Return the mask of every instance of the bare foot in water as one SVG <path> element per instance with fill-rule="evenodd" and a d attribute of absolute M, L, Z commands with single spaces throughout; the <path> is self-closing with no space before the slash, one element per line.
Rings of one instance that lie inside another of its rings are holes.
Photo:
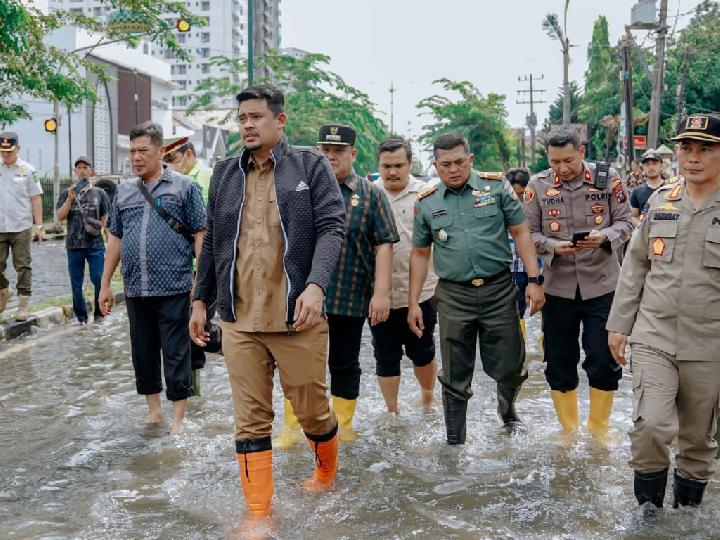
<path fill-rule="evenodd" d="M 184 433 L 185 429 L 184 423 L 182 420 L 178 422 L 173 421 L 170 432 L 171 435 L 179 435 L 183 433 Z"/>
<path fill-rule="evenodd" d="M 143 421 L 143 425 L 150 425 L 155 424 L 162 423 L 164 418 L 162 411 L 150 411 L 146 416 Z"/>
<path fill-rule="evenodd" d="M 431 412 L 434 407 L 434 394 L 433 390 L 422 390 L 422 407 L 424 412 Z"/>

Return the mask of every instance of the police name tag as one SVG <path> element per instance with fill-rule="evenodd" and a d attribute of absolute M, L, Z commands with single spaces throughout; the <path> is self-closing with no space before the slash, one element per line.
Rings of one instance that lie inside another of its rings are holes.
<path fill-rule="evenodd" d="M 652 220 L 655 221 L 677 221 L 679 218 L 679 213 L 663 212 L 658 212 L 653 215 Z"/>

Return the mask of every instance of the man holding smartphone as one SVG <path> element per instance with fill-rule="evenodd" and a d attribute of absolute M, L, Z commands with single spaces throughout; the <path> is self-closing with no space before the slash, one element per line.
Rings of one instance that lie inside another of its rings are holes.
<path fill-rule="evenodd" d="M 602 442 L 608 430 L 613 398 L 623 372 L 613 359 L 607 344 L 606 324 L 619 274 L 617 252 L 628 238 L 632 229 L 630 207 L 626 190 L 616 171 L 584 162 L 584 148 L 576 131 L 564 126 L 551 134 L 546 145 L 551 168 L 538 174 L 531 180 L 526 192 L 525 211 L 535 244 L 544 264 L 546 299 L 543 314 L 545 372 L 559 421 L 565 433 L 571 433 L 579 428 L 577 397 L 579 350 L 578 341 L 581 322 L 583 327 L 582 342 L 586 357 L 582 366 L 588 376 L 590 387 L 590 410 L 587 429 Z"/>

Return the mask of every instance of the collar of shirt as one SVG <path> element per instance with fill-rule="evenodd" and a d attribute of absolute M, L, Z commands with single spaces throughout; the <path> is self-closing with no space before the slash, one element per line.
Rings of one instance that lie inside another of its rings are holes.
<path fill-rule="evenodd" d="M 412 176 L 410 176 L 408 182 L 404 189 L 398 193 L 394 194 L 389 192 L 385 187 L 383 180 L 379 179 L 376 183 L 383 191 L 391 202 L 399 200 L 412 193 L 418 193 L 428 185 Z"/>
<path fill-rule="evenodd" d="M 463 195 L 468 186 L 472 189 L 478 189 L 478 185 L 479 179 L 475 171 L 473 170 L 470 175 L 466 183 L 461 187 L 457 189 L 449 188 L 441 181 L 438 190 L 440 195 L 444 198 L 448 190 L 449 191 L 458 195 Z"/>
<path fill-rule="evenodd" d="M 11 165 L 6 165 L 0 158 L 0 165 L 3 169 L 10 170 L 16 168 L 18 169 L 20 173 L 24 173 L 28 172 L 33 174 L 35 171 L 34 167 L 27 162 L 18 157 L 15 162 Z"/>
<path fill-rule="evenodd" d="M 248 163 L 248 170 L 255 169 L 259 171 L 267 170 L 271 167 L 272 163 L 272 157 L 268 158 L 261 163 L 257 161 L 254 154 L 251 154 Z M 199 170 L 199 161 L 197 164 Z"/>
<path fill-rule="evenodd" d="M 355 171 L 353 169 L 349 176 L 339 183 L 341 186 L 345 186 L 352 191 L 356 193 L 358 192 L 360 182 Z"/>
<path fill-rule="evenodd" d="M 196 160 L 195 164 L 187 174 L 187 176 L 191 177 L 195 181 L 201 169 L 201 164 L 199 160 Z"/>

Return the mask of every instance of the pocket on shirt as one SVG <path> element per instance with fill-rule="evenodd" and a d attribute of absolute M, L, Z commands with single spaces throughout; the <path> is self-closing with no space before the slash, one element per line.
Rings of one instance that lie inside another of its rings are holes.
<path fill-rule="evenodd" d="M 675 246 L 678 228 L 678 223 L 675 221 L 654 221 L 650 223 L 649 238 L 649 249 L 650 259 L 655 261 L 672 262 L 674 248 Z"/>
<path fill-rule="evenodd" d="M 706 233 L 703 257 L 703 267 L 720 268 L 720 228 L 709 228 Z"/>
<path fill-rule="evenodd" d="M 498 211 L 497 205 L 498 204 L 495 203 L 473 208 L 473 213 L 476 218 L 481 219 L 491 217 L 497 215 Z"/>

